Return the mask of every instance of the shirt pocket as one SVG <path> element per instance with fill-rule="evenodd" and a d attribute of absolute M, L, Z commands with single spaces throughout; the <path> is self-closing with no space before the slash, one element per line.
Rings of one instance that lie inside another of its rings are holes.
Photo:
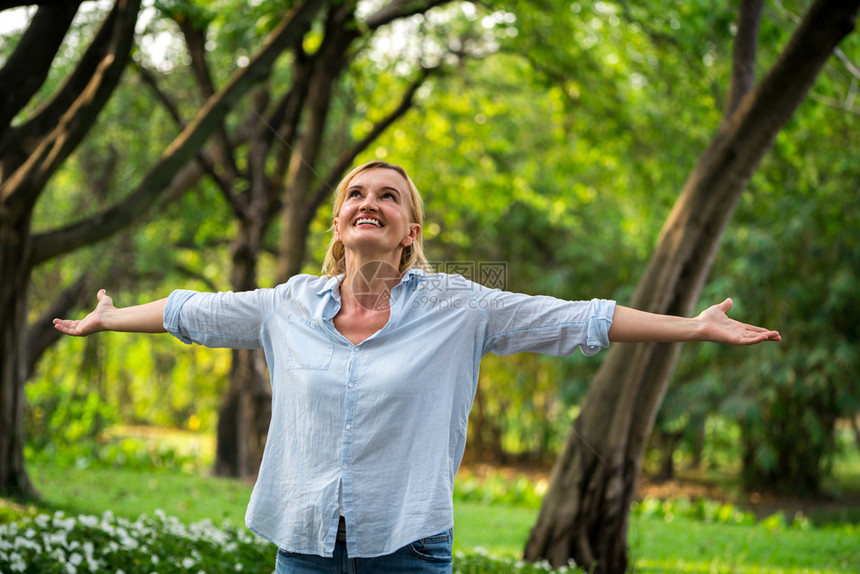
<path fill-rule="evenodd" d="M 293 370 L 301 369 L 308 370 L 324 370 L 329 368 L 333 352 L 333 342 L 331 336 L 321 327 L 311 320 L 291 314 L 288 317 L 288 328 L 286 332 L 287 362 L 288 369 Z"/>

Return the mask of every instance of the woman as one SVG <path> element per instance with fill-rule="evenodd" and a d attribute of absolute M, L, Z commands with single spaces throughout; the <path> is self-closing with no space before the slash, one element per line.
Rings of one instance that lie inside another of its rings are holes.
<path fill-rule="evenodd" d="M 86 335 L 104 330 L 172 333 L 185 342 L 220 347 L 265 349 L 273 392 L 272 418 L 261 469 L 246 514 L 247 527 L 279 546 L 277 572 L 452 572 L 453 482 L 465 445 L 467 418 L 476 389 L 480 358 L 487 353 L 506 354 L 528 351 L 564 356 L 578 349 L 590 356 L 613 341 L 713 341 L 738 346 L 779 339 L 779 333 L 728 319 L 729 299 L 692 319 L 644 313 L 604 300 L 572 302 L 489 289 L 458 276 L 428 273 L 422 246 L 423 205 L 416 187 L 401 167 L 377 161 L 355 168 L 334 191 L 333 236 L 321 276 L 299 275 L 272 289 L 218 294 L 175 291 L 166 299 L 135 307 L 116 308 L 102 289 L 96 309 L 81 321 L 55 320 L 56 328 L 69 335 Z"/>

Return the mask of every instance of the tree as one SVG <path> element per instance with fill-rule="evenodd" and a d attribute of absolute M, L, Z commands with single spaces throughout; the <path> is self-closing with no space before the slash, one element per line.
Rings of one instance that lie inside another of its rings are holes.
<path fill-rule="evenodd" d="M 277 57 L 303 35 L 323 0 L 308 0 L 297 5 L 266 40 L 248 66 L 235 74 L 222 90 L 212 96 L 190 124 L 179 135 L 129 195 L 103 212 L 54 230 L 33 235 L 30 230 L 33 208 L 51 177 L 82 140 L 118 84 L 129 57 L 140 1 L 118 0 L 74 69 L 46 103 L 20 124 L 11 124 L 33 99 L 46 77 L 80 2 L 49 4 L 40 7 L 0 74 L 0 82 L 6 89 L 0 110 L 0 241 L 0 421 L 0 490 L 23 496 L 33 492 L 24 467 L 22 427 L 23 391 L 26 374 L 26 315 L 28 286 L 33 268 L 42 262 L 109 237 L 143 215 L 159 196 L 176 184 L 182 167 L 192 158 L 236 102 L 268 72 Z"/>
<path fill-rule="evenodd" d="M 0 490 L 18 494 L 28 494 L 32 488 L 24 467 L 22 427 L 23 389 L 27 368 L 26 306 L 29 277 L 34 261 L 34 247 L 29 227 L 33 207 L 47 181 L 86 134 L 118 83 L 129 56 L 139 3 L 131 0 L 117 2 L 65 84 L 54 92 L 53 97 L 25 122 L 13 126 L 13 121 L 35 95 L 47 77 L 51 64 L 78 9 L 80 1 L 40 7 L 17 47 L 0 72 L 0 82 L 4 87 L 0 110 L 0 208 L 4 216 L 0 220 L 0 348 L 0 469 Z"/>
<path fill-rule="evenodd" d="M 720 239 L 743 189 L 776 137 L 802 100 L 834 48 L 854 27 L 859 2 L 830 2 L 819 0 L 811 7 L 780 56 L 754 90 L 749 91 L 761 2 L 742 2 L 737 34 L 730 102 L 720 128 L 691 173 L 661 233 L 658 244 L 632 298 L 631 306 L 653 312 L 687 316 L 692 312 L 710 268 Z M 624 572 L 628 564 L 626 537 L 629 512 L 647 440 L 679 350 L 679 344 L 652 344 L 648 345 L 617 345 L 611 349 L 594 379 L 564 449 L 553 470 L 551 484 L 525 550 L 526 560 L 548 559 L 554 565 L 566 564 L 570 558 L 588 571 Z"/>

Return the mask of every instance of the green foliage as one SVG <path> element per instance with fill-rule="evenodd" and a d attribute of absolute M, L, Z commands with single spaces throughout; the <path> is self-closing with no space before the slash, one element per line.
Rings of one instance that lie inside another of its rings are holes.
<path fill-rule="evenodd" d="M 739 208 L 739 229 L 728 238 L 718 263 L 720 270 L 733 279 L 748 320 L 778 327 L 786 336 L 780 345 L 758 349 L 727 370 L 735 380 L 731 394 L 742 407 L 736 411 L 744 426 L 744 461 L 747 486 L 808 494 L 819 492 L 828 477 L 836 445 L 834 432 L 836 419 L 860 413 L 858 308 L 853 294 L 860 288 L 860 252 L 855 234 L 847 231 L 860 225 L 860 203 L 853 191 L 860 183 L 856 170 L 847 165 L 859 161 L 847 130 L 858 121 L 842 115 L 843 130 L 823 119 L 840 112 L 812 103 L 806 109 L 811 119 L 793 124 L 781 138 L 773 155 L 755 181 L 756 199 L 747 194 Z M 791 181 L 785 181 L 785 173 L 793 175 Z M 817 147 L 815 158 L 810 147 Z"/>
<path fill-rule="evenodd" d="M 186 429 L 196 432 L 214 432 L 216 410 L 229 366 L 229 353 L 197 347 L 189 348 L 168 337 L 154 337 L 104 334 L 88 339 L 63 339 L 59 347 L 69 347 L 69 354 L 50 354 L 40 363 L 38 371 L 27 388 L 28 398 L 25 417 L 29 457 L 53 460 L 55 464 L 108 465 L 168 466 L 172 468 L 197 468 L 195 454 L 183 454 L 182 449 L 149 445 L 133 440 L 111 440 L 104 433 L 116 423 Z"/>
<path fill-rule="evenodd" d="M 117 421 L 118 414 L 114 408 L 102 398 L 98 382 L 100 378 L 97 356 L 99 349 L 93 342 L 78 340 L 70 343 L 78 349 L 79 364 L 77 369 L 69 369 L 67 364 L 43 363 L 42 368 L 47 371 L 46 376 L 27 386 L 28 401 L 25 413 L 25 425 L 30 449 L 56 452 L 59 445 L 80 444 L 92 442 L 110 425 Z"/>
<path fill-rule="evenodd" d="M 167 446 L 156 447 L 143 441 L 126 438 L 118 440 L 99 438 L 91 438 L 86 440 L 65 444 L 54 442 L 38 449 L 29 443 L 25 449 L 25 455 L 28 461 L 50 464 L 60 468 L 76 467 L 80 469 L 103 468 L 120 468 L 138 470 L 172 470 L 184 472 L 200 472 L 206 468 L 200 464 L 200 457 L 195 453 L 189 453 Z"/>
<path fill-rule="evenodd" d="M 658 517 L 669 523 L 677 517 L 702 521 L 708 523 L 751 525 L 756 523 L 755 517 L 751 512 L 739 510 L 732 503 L 724 503 L 700 498 L 692 501 L 686 498 L 668 499 L 660 499 L 652 497 L 647 497 L 634 503 L 631 510 L 634 515 L 644 517 Z M 808 522 L 801 516 L 796 518 L 792 524 L 802 528 L 808 527 Z M 784 518 L 773 519 L 769 518 L 765 521 L 768 525 L 776 521 L 784 523 Z"/>
<path fill-rule="evenodd" d="M 548 486 L 546 480 L 533 482 L 523 475 L 509 478 L 498 472 L 491 472 L 484 477 L 470 476 L 464 478 L 456 477 L 455 482 L 454 501 L 465 501 L 482 503 L 488 505 L 504 505 L 521 506 L 534 509 L 538 509 Z"/>
<path fill-rule="evenodd" d="M 145 515 L 132 522 L 108 511 L 100 516 L 86 515 L 67 517 L 64 513 L 42 514 L 0 527 L 0 568 L 5 572 L 63 573 L 81 571 L 106 571 L 147 574 L 154 571 L 175 574 L 180 573 L 262 571 L 270 569 L 274 558 L 271 545 L 242 529 L 228 527 L 218 528 L 206 521 L 186 525 L 158 510 L 153 518 Z"/>

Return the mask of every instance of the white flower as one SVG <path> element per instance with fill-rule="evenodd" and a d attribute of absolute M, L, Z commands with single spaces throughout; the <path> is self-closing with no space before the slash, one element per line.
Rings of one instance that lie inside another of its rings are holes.
<path fill-rule="evenodd" d="M 54 533 L 44 536 L 43 539 L 46 545 L 65 547 L 67 544 L 67 534 L 65 530 L 61 530 Z"/>
<path fill-rule="evenodd" d="M 64 516 L 62 512 L 58 512 L 54 515 L 53 522 L 53 526 L 59 529 L 63 529 L 66 531 L 71 531 L 75 526 L 76 522 L 75 518 L 69 518 L 67 519 L 62 516 Z"/>
<path fill-rule="evenodd" d="M 194 564 L 195 563 L 193 559 L 186 557 L 182 562 L 182 566 L 187 569 L 191 568 Z"/>
<path fill-rule="evenodd" d="M 95 516 L 87 515 L 82 515 L 78 517 L 78 522 L 84 526 L 88 527 L 93 528 L 97 527 L 99 523 L 99 519 Z"/>
<path fill-rule="evenodd" d="M 68 561 L 74 566 L 78 566 L 83 562 L 83 558 L 80 554 L 76 553 L 73 553 L 69 556 Z"/>
<path fill-rule="evenodd" d="M 12 572 L 26 572 L 26 564 L 23 559 L 20 555 L 16 553 L 12 553 L 10 556 L 10 568 Z"/>
<path fill-rule="evenodd" d="M 28 538 L 20 537 L 16 537 L 14 543 L 14 549 L 16 550 L 24 548 L 33 550 L 37 552 L 41 552 L 41 548 L 39 544 L 33 541 Z"/>

